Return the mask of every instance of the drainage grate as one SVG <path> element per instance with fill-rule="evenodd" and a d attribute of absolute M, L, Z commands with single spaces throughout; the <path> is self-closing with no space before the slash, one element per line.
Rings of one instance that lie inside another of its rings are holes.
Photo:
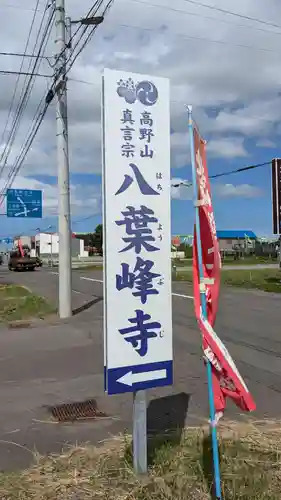
<path fill-rule="evenodd" d="M 72 422 L 78 420 L 92 419 L 106 417 L 107 415 L 97 409 L 97 402 L 93 399 L 82 402 L 76 402 L 67 404 L 63 404 L 51 407 L 49 409 L 53 417 L 59 422 Z"/>

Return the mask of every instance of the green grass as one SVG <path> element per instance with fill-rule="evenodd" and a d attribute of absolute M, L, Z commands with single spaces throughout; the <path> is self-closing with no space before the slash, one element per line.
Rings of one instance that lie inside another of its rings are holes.
<path fill-rule="evenodd" d="M 31 319 L 32 318 L 43 318 L 47 315 L 55 311 L 47 301 L 43 298 L 35 295 L 25 288 L 18 285 L 0 285 L 0 323 L 8 323 L 14 321 Z"/>
<path fill-rule="evenodd" d="M 281 293 L 281 272 L 277 269 L 260 269 L 246 270 L 242 269 L 232 270 L 222 270 L 221 275 L 221 283 L 224 285 L 239 287 L 249 289 L 257 289 L 269 292 Z M 180 281 L 192 282 L 192 271 L 186 271 L 181 271 L 173 272 L 173 280 Z"/>
<path fill-rule="evenodd" d="M 149 471 L 146 476 L 136 477 L 132 468 L 132 462 L 130 438 L 117 438 L 107 442 L 99 450 L 92 446 L 78 447 L 68 450 L 59 456 L 37 457 L 35 466 L 25 472 L 0 474 L 0 500 L 189 500 L 211 500 L 212 480 L 211 466 L 212 462 L 210 442 L 208 431 L 199 428 L 186 430 L 180 435 L 175 433 L 149 440 Z M 281 463 L 280 458 L 281 449 L 280 442 L 280 423 L 272 424 L 232 424 L 220 426 L 219 434 L 223 499 L 228 500 L 280 500 Z"/>
<path fill-rule="evenodd" d="M 222 264 L 225 265 L 238 265 L 236 266 L 243 265 L 249 265 L 274 264 L 278 264 L 278 260 L 276 259 L 272 259 L 265 257 L 261 257 L 249 256 L 251 257 L 246 257 L 243 259 L 241 258 L 235 261 L 233 257 L 225 257 L 223 260 Z"/>
<path fill-rule="evenodd" d="M 250 266 L 272 264 L 278 264 L 278 259 L 272 259 L 265 257 L 260 257 L 250 256 L 243 259 L 234 260 L 234 258 L 229 256 L 224 258 L 222 262 L 222 266 L 243 266 L 247 265 Z M 172 265 L 179 267 L 192 266 L 192 258 L 188 259 L 172 259 Z"/>

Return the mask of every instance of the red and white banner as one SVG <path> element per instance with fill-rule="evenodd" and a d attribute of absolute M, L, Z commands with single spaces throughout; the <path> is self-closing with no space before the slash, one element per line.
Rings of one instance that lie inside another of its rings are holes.
<path fill-rule="evenodd" d="M 194 128 L 194 140 L 198 194 L 198 199 L 200 226 L 200 236 L 202 252 L 203 270 L 203 282 L 200 283 L 200 277 L 196 236 L 196 225 L 194 229 L 193 258 L 193 275 L 195 312 L 203 337 L 203 349 L 205 357 L 209 360 L 212 366 L 214 399 L 216 412 L 218 414 L 224 411 L 226 404 L 225 397 L 230 397 L 242 410 L 253 411 L 256 407 L 251 395 L 236 366 L 228 351 L 213 329 L 218 308 L 221 262 L 214 215 L 212 204 L 210 186 L 206 158 L 205 142 L 200 136 L 196 128 Z M 200 291 L 205 291 L 207 306 L 207 318 L 203 318 L 200 297 Z"/>

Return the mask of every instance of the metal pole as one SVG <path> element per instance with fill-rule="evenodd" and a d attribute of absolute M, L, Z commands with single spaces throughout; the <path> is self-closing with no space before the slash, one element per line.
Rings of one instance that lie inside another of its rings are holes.
<path fill-rule="evenodd" d="M 147 414 L 146 391 L 138 391 L 133 394 L 133 459 L 134 469 L 136 474 L 143 474 L 147 473 Z"/>
<path fill-rule="evenodd" d="M 53 267 L 53 249 L 52 242 L 53 244 L 52 236 L 53 236 L 51 232 L 51 236 L 50 234 L 51 238 L 51 267 Z"/>
<path fill-rule="evenodd" d="M 67 106 L 66 69 L 66 37 L 65 14 L 65 0 L 56 0 L 55 6 L 56 14 L 56 36 L 57 58 L 56 62 L 57 80 L 56 92 L 57 96 L 57 110 L 56 114 L 57 132 L 57 151 L 58 173 L 59 214 L 59 317 L 64 318 L 72 316 L 71 293 L 71 234 L 70 211 L 69 169 L 68 144 Z"/>
<path fill-rule="evenodd" d="M 65 41 L 67 49 L 66 53 L 69 54 L 70 54 L 70 49 L 72 48 L 72 44 L 71 37 L 72 36 L 71 31 L 72 31 L 71 28 L 72 21 L 71 23 L 71 19 L 68 15 L 65 20 L 66 34 L 66 41 Z"/>
<path fill-rule="evenodd" d="M 217 437 L 216 422 L 212 376 L 212 369 L 211 364 L 207 359 L 207 367 L 208 389 L 210 413 L 210 421 L 212 440 L 213 459 L 215 482 L 215 491 L 217 500 L 221 500 L 221 486 L 220 473 L 219 454 Z M 196 169 L 195 151 L 193 129 L 192 106 L 188 106 L 188 124 L 190 140 L 191 160 L 192 166 L 193 188 L 194 202 L 196 203 L 198 199 L 198 190 Z M 200 224 L 199 209 L 198 205 L 195 205 L 196 243 L 197 241 L 198 263 L 200 278 L 200 284 L 203 284 L 204 273 L 203 272 L 203 266 L 202 251 L 200 231 Z M 205 319 L 207 319 L 207 305 L 205 291 L 202 285 L 200 294 L 202 313 Z"/>

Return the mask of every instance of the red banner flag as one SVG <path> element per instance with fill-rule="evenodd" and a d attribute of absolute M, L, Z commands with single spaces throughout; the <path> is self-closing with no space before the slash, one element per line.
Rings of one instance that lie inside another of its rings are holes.
<path fill-rule="evenodd" d="M 193 276 L 195 313 L 202 333 L 204 354 L 212 366 L 214 400 L 217 416 L 221 416 L 226 406 L 226 397 L 230 397 L 242 410 L 253 411 L 256 407 L 251 395 L 234 362 L 226 348 L 213 329 L 218 308 L 221 262 L 214 215 L 212 204 L 210 186 L 206 158 L 205 142 L 200 136 L 198 132 L 194 127 L 194 141 L 198 195 L 197 201 L 198 205 L 200 225 L 200 235 L 202 254 L 203 279 L 200 281 L 200 272 L 198 260 L 198 251 L 196 237 L 196 226 L 194 230 L 193 257 Z M 207 318 L 203 317 L 200 298 L 200 293 L 203 289 L 206 296 Z"/>

